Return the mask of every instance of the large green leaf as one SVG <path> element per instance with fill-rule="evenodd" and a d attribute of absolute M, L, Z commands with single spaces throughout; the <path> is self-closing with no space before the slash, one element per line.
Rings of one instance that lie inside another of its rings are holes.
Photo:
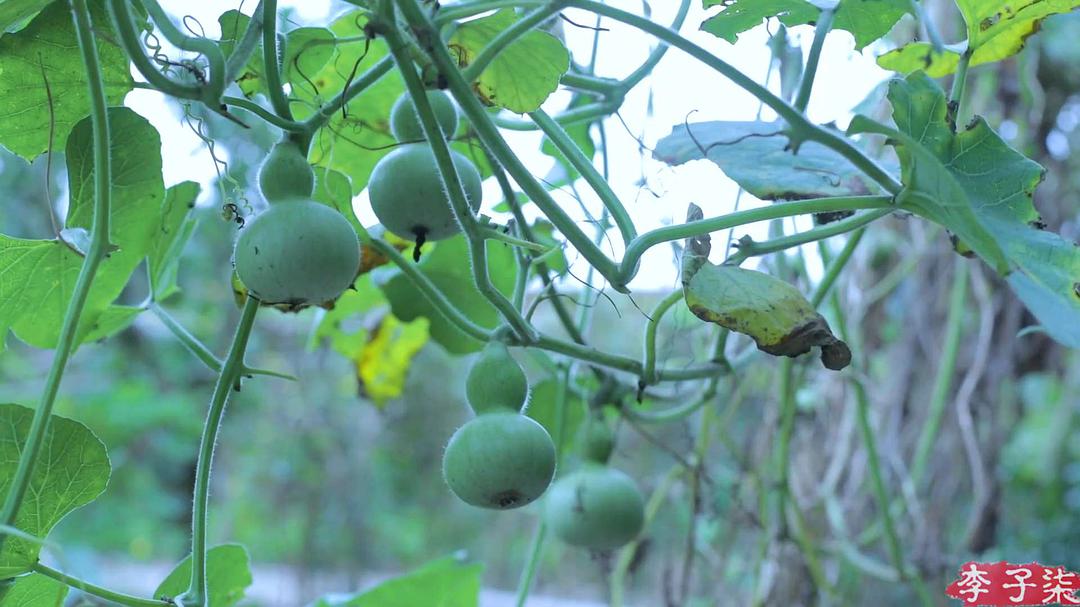
<path fill-rule="evenodd" d="M 410 573 L 384 582 L 371 589 L 351 597 L 340 599 L 321 598 L 310 607 L 416 607 L 420 605 L 434 607 L 478 607 L 482 564 L 466 564 L 452 557 L 447 557 L 429 563 Z"/>
<path fill-rule="evenodd" d="M 37 573 L 16 578 L 12 586 L 7 589 L 0 589 L 0 604 L 4 607 L 62 607 L 69 590 L 67 585 Z"/>
<path fill-rule="evenodd" d="M 197 183 L 188 181 L 175 185 L 167 190 L 156 230 L 150 244 L 147 259 L 151 289 L 156 302 L 163 301 L 178 291 L 177 274 L 181 255 L 197 224 L 197 219 L 192 213 L 200 188 Z"/>
<path fill-rule="evenodd" d="M 206 565 L 207 575 L 207 607 L 230 607 L 237 604 L 244 596 L 245 590 L 252 583 L 247 550 L 240 544 L 225 544 L 213 547 L 207 553 Z M 155 597 L 175 597 L 187 591 L 191 576 L 191 555 L 182 560 L 158 587 L 154 594 Z"/>
<path fill-rule="evenodd" d="M 502 50 L 481 73 L 474 86 L 478 94 L 490 105 L 496 105 L 518 113 L 530 112 L 538 108 L 558 86 L 561 77 L 569 68 L 570 54 L 557 38 L 545 31 L 533 30 Z M 457 28 L 448 43 L 462 68 L 469 65 L 476 57 L 496 36 L 516 22 L 518 17 L 512 9 L 503 9 L 489 16 L 464 23 Z"/>
<path fill-rule="evenodd" d="M 74 124 L 89 113 L 88 87 L 82 57 L 77 45 L 71 12 L 67 2 L 54 2 L 33 19 L 28 26 L 16 33 L 0 37 L 0 145 L 27 159 L 32 159 L 50 148 L 57 149 L 62 149 Z M 127 58 L 119 48 L 106 41 L 108 36 L 97 36 L 98 51 L 107 100 L 112 105 L 118 105 L 133 85 Z M 92 19 L 95 25 L 106 28 L 109 21 L 100 1 L 92 4 Z"/>
<path fill-rule="evenodd" d="M 1040 22 L 1050 15 L 1068 12 L 1080 6 L 1080 0 L 956 0 L 967 26 L 967 42 L 947 46 L 942 53 L 936 54 L 929 43 L 921 42 L 911 43 L 878 57 L 878 64 L 887 69 L 907 73 L 922 69 L 932 77 L 944 76 L 955 71 L 963 52 L 972 52 L 970 66 L 1002 60 L 1015 54 L 1023 48 L 1028 38 L 1039 30 Z"/>
<path fill-rule="evenodd" d="M 753 338 L 760 350 L 773 355 L 794 357 L 810 351 L 812 347 L 821 347 L 821 361 L 828 369 L 839 370 L 850 364 L 851 354 L 847 345 L 833 335 L 827 322 L 795 287 L 770 275 L 729 265 L 714 265 L 708 261 L 712 239 L 708 234 L 687 240 L 682 265 L 682 278 L 685 302 L 691 312 L 700 318 Z M 687 221 L 701 219 L 701 209 L 692 204 Z"/>
<path fill-rule="evenodd" d="M 845 158 L 836 152 L 816 142 L 806 142 L 800 147 L 797 155 L 787 148 L 789 140 L 781 133 L 785 126 L 779 123 L 715 121 L 675 126 L 671 134 L 660 140 L 654 149 L 654 157 L 673 166 L 707 157 L 749 193 L 763 200 L 794 199 L 872 194 L 880 192 L 878 187 Z"/>
<path fill-rule="evenodd" d="M 820 9 L 811 2 L 803 0 L 703 0 L 704 8 L 720 5 L 724 7 L 720 12 L 707 19 L 700 28 L 734 44 L 739 34 L 759 25 L 766 19 L 776 17 L 788 27 L 815 23 L 820 14 Z M 899 19 L 910 10 L 910 0 L 840 0 L 835 16 L 833 28 L 852 32 L 859 50 L 886 35 Z"/>
<path fill-rule="evenodd" d="M 944 91 L 924 73 L 918 71 L 904 79 L 893 80 L 888 93 L 898 131 L 857 116 L 851 130 L 875 132 L 889 136 L 901 160 L 904 189 L 898 197 L 901 207 L 941 224 L 958 237 L 961 242 L 1008 279 L 1011 286 L 1054 338 L 1066 345 L 1080 348 L 1080 247 L 1040 228 L 1040 220 L 1031 198 L 1045 171 L 1042 167 L 1013 149 L 980 117 L 958 133 L 949 118 Z"/>
<path fill-rule="evenodd" d="M 31 477 L 29 486 L 13 526 L 29 535 L 43 539 L 56 524 L 71 511 L 92 501 L 103 492 L 109 479 L 111 467 L 104 445 L 84 424 L 53 414 L 45 434 L 38 460 Z M 34 414 L 33 409 L 14 404 L 1 404 L 0 409 L 0 496 L 6 496 L 10 489 Z M 41 544 L 17 536 L 8 536 L 0 553 L 0 579 L 27 572 L 37 559 Z"/>
<path fill-rule="evenodd" d="M 112 171 L 111 243 L 116 247 L 101 264 L 86 303 L 78 333 L 80 341 L 93 334 L 101 337 L 101 317 L 108 311 L 112 322 L 106 326 L 121 328 L 115 321 L 127 312 L 109 309 L 137 266 L 148 253 L 156 238 L 162 236 L 164 191 L 161 172 L 161 146 L 158 133 L 145 119 L 126 108 L 110 108 Z M 34 347 L 50 348 L 55 345 L 83 258 L 72 244 L 58 239 L 48 240 L 18 239 L 0 235 L 0 336 L 10 328 L 21 339 Z M 67 151 L 70 197 L 70 205 L 66 225 L 68 234 L 89 230 L 92 224 L 94 179 L 91 123 L 86 118 L 75 126 L 68 140 Z"/>
<path fill-rule="evenodd" d="M 0 35 L 23 24 L 26 20 L 32 17 L 54 0 L 4 0 L 0 2 Z"/>
<path fill-rule="evenodd" d="M 500 318 L 497 312 L 475 287 L 465 237 L 460 235 L 438 243 L 434 248 L 424 253 L 418 267 L 444 294 L 453 305 L 475 323 L 486 328 L 495 328 Z M 463 333 L 439 312 L 399 269 L 389 266 L 373 271 L 373 280 L 383 290 L 395 316 L 404 321 L 409 321 L 422 316 L 430 319 L 430 337 L 451 353 L 462 354 L 479 350 L 483 344 Z M 517 269 L 514 253 L 510 246 L 490 239 L 487 244 L 487 258 L 489 275 L 494 286 L 506 295 L 512 292 Z"/>

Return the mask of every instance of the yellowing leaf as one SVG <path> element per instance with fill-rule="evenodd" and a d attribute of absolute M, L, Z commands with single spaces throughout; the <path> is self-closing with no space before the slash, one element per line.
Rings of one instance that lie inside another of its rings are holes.
<path fill-rule="evenodd" d="M 503 49 L 480 75 L 474 88 L 488 104 L 500 106 L 517 113 L 529 112 L 537 109 L 558 86 L 561 77 L 569 68 L 569 53 L 559 40 L 546 32 L 534 30 Z M 448 43 L 462 68 L 469 65 L 496 36 L 516 22 L 517 17 L 512 9 L 503 9 L 492 15 L 465 23 L 456 30 Z"/>
<path fill-rule="evenodd" d="M 422 317 L 405 324 L 390 313 L 384 315 L 378 327 L 371 331 L 369 340 L 359 354 L 357 361 L 357 370 L 361 392 L 381 407 L 389 400 L 401 396 L 412 359 L 428 340 L 428 320 Z"/>
<path fill-rule="evenodd" d="M 1027 38 L 1038 31 L 1041 21 L 1050 15 L 1068 12 L 1080 6 L 1080 0 L 956 0 L 967 25 L 967 43 L 947 45 L 942 54 L 934 54 L 930 44 L 923 42 L 910 44 L 880 56 L 877 63 L 883 68 L 905 73 L 921 69 L 933 77 L 940 77 L 954 72 L 964 51 L 972 52 L 970 65 L 977 65 L 1001 60 L 1018 53 L 1023 47 Z"/>

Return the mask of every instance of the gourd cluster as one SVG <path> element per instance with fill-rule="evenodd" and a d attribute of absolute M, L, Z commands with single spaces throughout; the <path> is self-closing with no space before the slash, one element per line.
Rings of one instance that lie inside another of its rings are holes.
<path fill-rule="evenodd" d="M 274 146 L 260 168 L 258 177 L 260 188 L 270 207 L 245 224 L 235 242 L 234 263 L 237 276 L 252 296 L 267 304 L 284 304 L 294 307 L 319 304 L 337 299 L 355 280 L 360 264 L 360 248 L 356 231 L 345 217 L 335 209 L 312 200 L 314 173 L 299 145 L 287 139 Z"/>
<path fill-rule="evenodd" d="M 614 442 L 611 430 L 602 418 L 591 419 L 583 435 L 584 465 L 553 483 L 557 460 L 555 444 L 543 426 L 524 414 L 529 390 L 526 375 L 502 342 L 493 341 L 486 345 L 471 367 L 466 379 L 466 397 L 476 416 L 453 434 L 445 450 L 443 462 L 444 478 L 454 494 L 466 503 L 483 508 L 503 510 L 521 507 L 538 499 L 551 486 L 544 509 L 545 520 L 556 535 L 568 544 L 599 551 L 615 549 L 634 539 L 644 525 L 644 501 L 633 480 L 623 472 L 607 466 Z"/>
<path fill-rule="evenodd" d="M 442 468 L 445 481 L 455 495 L 471 506 L 500 510 L 520 508 L 549 493 L 543 512 L 549 526 L 565 543 L 594 550 L 612 550 L 636 538 L 644 524 L 644 499 L 631 478 L 606 464 L 613 449 L 613 434 L 603 418 L 590 419 L 583 436 L 584 464 L 553 483 L 558 459 L 556 447 L 546 428 L 525 414 L 530 389 L 526 375 L 502 341 L 494 340 L 487 344 L 473 363 L 466 378 L 466 398 L 476 416 L 456 430 L 445 449 Z M 299 145 L 287 139 L 275 145 L 259 170 L 259 186 L 270 207 L 243 226 L 234 248 L 235 273 L 251 295 L 266 304 L 284 304 L 296 307 L 333 301 L 355 281 L 361 257 L 356 231 L 341 212 L 312 200 L 314 173 Z M 391 131 L 401 145 L 381 159 L 373 169 L 368 186 L 372 209 L 385 229 L 398 236 L 416 241 L 417 253 L 424 242 L 445 239 L 461 231 L 411 99 L 405 95 L 396 101 L 391 114 Z M 473 162 L 456 151 L 450 153 L 473 213 L 481 202 L 481 178 Z M 443 136 L 453 135 L 458 123 L 457 109 L 445 93 L 430 90 L 427 94 Z"/>

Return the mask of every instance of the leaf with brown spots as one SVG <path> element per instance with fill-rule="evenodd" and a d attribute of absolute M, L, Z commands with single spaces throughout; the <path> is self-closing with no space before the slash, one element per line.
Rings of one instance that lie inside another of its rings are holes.
<path fill-rule="evenodd" d="M 933 53 L 931 44 L 924 42 L 911 43 L 878 57 L 878 64 L 887 69 L 907 73 L 922 69 L 934 77 L 940 77 L 954 72 L 964 51 L 972 53 L 971 66 L 1003 60 L 1019 52 L 1024 46 L 1028 37 L 1039 31 L 1042 20 L 1053 14 L 1066 13 L 1080 6 L 1080 0 L 956 0 L 967 25 L 967 41 L 946 45 L 940 54 Z"/>
<path fill-rule="evenodd" d="M 829 369 L 839 370 L 851 363 L 851 353 L 847 345 L 833 334 L 827 322 L 794 286 L 766 274 L 729 265 L 714 265 L 707 260 L 711 245 L 709 235 L 688 239 L 683 259 L 683 279 L 685 301 L 692 313 L 700 318 L 753 338 L 760 350 L 775 356 L 795 357 L 808 352 L 814 347 L 821 347 L 821 362 Z M 700 209 L 692 204 L 688 221 L 701 217 Z"/>

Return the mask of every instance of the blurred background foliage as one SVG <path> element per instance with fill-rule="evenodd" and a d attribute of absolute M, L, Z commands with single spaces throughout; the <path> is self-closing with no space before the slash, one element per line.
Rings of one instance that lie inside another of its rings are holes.
<path fill-rule="evenodd" d="M 971 285 L 948 409 L 921 486 L 912 487 L 906 464 L 923 427 L 938 365 L 956 257 L 945 237 L 917 220 L 889 219 L 873 226 L 839 289 L 867 369 L 873 415 L 892 495 L 905 495 L 913 514 L 899 518 L 903 540 L 935 593 L 965 559 L 1039 561 L 1080 570 L 1080 358 L 1037 332 L 1016 335 L 1034 320 L 991 272 L 970 261 Z M 303 600 L 366 582 L 360 572 L 399 572 L 461 549 L 485 563 L 485 586 L 513 589 L 528 551 L 537 505 L 507 515 L 473 509 L 454 499 L 441 480 L 440 459 L 447 438 L 469 416 L 462 395 L 467 358 L 455 358 L 430 341 L 415 355 L 402 396 L 377 407 L 361 394 L 355 363 L 312 336 L 323 311 L 309 310 L 299 314 L 263 314 L 251 341 L 249 363 L 294 374 L 298 382 L 267 378 L 247 383 L 229 407 L 215 466 L 211 536 L 245 544 L 257 564 L 286 566 L 272 575 L 290 579 Z M 194 458 L 213 375 L 188 353 L 153 315 L 143 314 L 132 327 L 106 343 L 81 346 L 64 384 L 57 413 L 85 422 L 107 445 L 115 473 L 105 495 L 65 519 L 53 535 L 71 569 L 93 579 L 115 562 L 170 564 L 187 551 Z M 714 443 L 703 466 L 708 480 L 696 501 L 688 483 L 674 482 L 631 567 L 631 595 L 642 605 L 660 605 L 681 565 L 692 520 L 698 561 L 691 589 L 698 605 L 728 604 L 726 596 L 748 597 L 758 558 L 776 564 L 766 604 L 803 604 L 810 583 L 791 552 L 791 540 L 771 540 L 754 524 L 777 422 L 773 361 L 762 358 L 733 383 L 722 383 Z M 1080 89 L 1080 14 L 1052 17 L 1018 58 L 972 70 L 970 112 L 982 114 L 1016 147 L 1050 169 L 1035 201 L 1050 229 L 1080 241 Z M 793 453 L 795 494 L 810 530 L 828 553 L 842 554 L 876 518 L 862 446 L 853 435 L 853 396 L 842 381 L 812 365 L 802 369 Z M 235 225 L 222 217 L 220 195 L 198 210 L 200 226 L 186 250 L 180 278 L 183 289 L 165 307 L 215 351 L 224 351 L 238 313 L 230 287 L 230 252 Z M 49 179 L 44 156 L 31 165 L 0 151 L 0 186 L 7 207 L 23 211 L 0 215 L 0 230 L 13 236 L 44 237 L 52 232 L 47 207 L 65 188 L 62 157 L 54 154 Z M 636 478 L 646 495 L 660 486 L 676 457 L 692 450 L 694 418 L 667 426 L 646 428 L 623 422 L 613 463 Z M 538 594 L 601 600 L 613 562 L 551 542 L 543 556 Z M 664 293 L 597 301 L 588 340 L 605 351 L 637 353 L 647 311 Z M 841 604 L 901 603 L 912 598 L 898 585 L 866 573 L 887 558 L 874 543 L 859 547 L 864 560 L 832 558 Z M 222 186 L 227 193 L 244 192 L 274 135 L 258 128 L 242 132 L 232 123 L 208 119 L 209 134 L 232 160 Z M 4 401 L 34 403 L 51 356 L 10 339 L 0 365 Z M 680 306 L 661 326 L 661 361 L 708 357 L 702 325 Z M 550 358 L 517 352 L 536 383 L 552 373 Z M 124 297 L 131 303 L 141 302 L 147 287 L 136 279 Z M 557 333 L 549 309 L 541 305 L 538 322 Z M 542 387 L 533 397 L 541 409 L 552 391 Z M 581 371 L 575 376 L 587 395 L 592 377 Z M 775 267 L 799 261 L 791 255 L 769 260 Z M 115 583 L 145 589 L 137 578 Z"/>

